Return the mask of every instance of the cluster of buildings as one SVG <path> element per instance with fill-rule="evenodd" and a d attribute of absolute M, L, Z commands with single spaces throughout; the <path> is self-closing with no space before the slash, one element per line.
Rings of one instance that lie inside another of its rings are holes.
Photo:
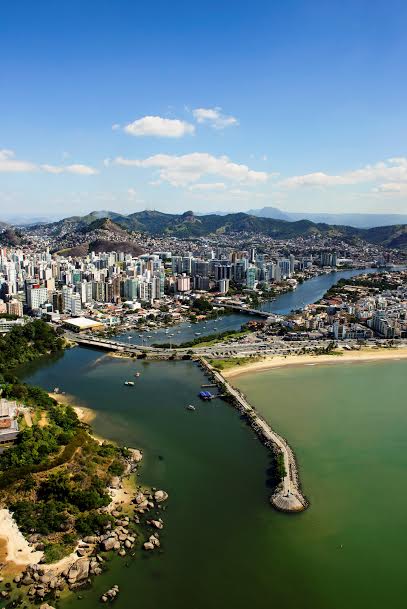
<path fill-rule="evenodd" d="M 297 258 L 292 254 L 272 259 L 269 255 L 252 248 L 246 251 L 225 251 L 220 248 L 210 250 L 197 246 L 194 252 L 185 251 L 175 254 L 169 251 L 160 251 L 135 257 L 122 252 L 94 253 L 81 257 L 52 256 L 48 248 L 39 253 L 7 248 L 0 249 L 0 331 L 8 331 L 14 325 L 21 323 L 25 313 L 35 316 L 47 315 L 49 319 L 56 321 L 62 316 L 80 317 L 86 310 L 90 315 L 107 304 L 135 311 L 180 299 L 188 300 L 190 293 L 210 292 L 220 295 L 225 294 L 232 288 L 242 291 L 253 291 L 260 287 L 266 290 L 270 285 L 286 282 L 286 288 L 296 285 L 294 275 L 308 277 L 318 273 L 325 263 L 337 264 L 336 254 L 332 254 L 328 260 L 325 255 Z"/>
<path fill-rule="evenodd" d="M 253 245 L 253 237 L 227 234 L 222 240 L 222 247 L 215 238 L 198 238 L 193 241 L 171 240 L 172 249 L 157 249 L 139 256 L 119 251 L 92 253 L 81 256 L 50 255 L 50 249 L 0 248 L 0 334 L 7 332 L 14 326 L 25 323 L 25 315 L 45 317 L 51 321 L 63 322 L 78 331 L 97 329 L 121 323 L 124 315 L 132 314 L 135 320 L 150 316 L 159 317 L 162 312 L 175 319 L 188 312 L 189 304 L 196 296 L 204 295 L 218 304 L 225 298 L 238 298 L 240 303 L 254 293 L 270 295 L 296 288 L 297 282 L 337 268 L 388 263 L 385 253 L 375 251 L 378 257 L 370 259 L 371 251 L 365 252 L 363 259 L 359 248 L 356 260 L 351 257 L 353 246 L 345 245 L 342 250 L 329 249 L 330 241 L 298 237 L 290 241 L 266 243 L 269 238 L 262 235 L 258 237 L 258 248 Z M 374 335 L 392 338 L 405 337 L 405 306 L 398 301 L 402 293 L 392 294 L 358 293 L 358 302 L 345 289 L 343 297 L 316 307 L 307 307 L 299 316 L 283 321 L 287 339 L 298 340 L 304 337 L 332 337 L 336 339 L 369 338 Z M 154 246 L 169 244 L 166 240 L 154 239 Z"/>
<path fill-rule="evenodd" d="M 331 338 L 337 340 L 367 340 L 375 337 L 387 339 L 407 338 L 407 271 L 398 271 L 389 275 L 385 273 L 364 275 L 343 285 L 334 288 L 333 293 L 325 298 L 319 303 L 307 306 L 300 314 L 291 316 L 282 323 L 288 330 L 285 340 L 300 340 L 306 338 Z M 383 289 L 377 286 L 386 285 L 386 279 L 391 282 L 391 288 Z"/>

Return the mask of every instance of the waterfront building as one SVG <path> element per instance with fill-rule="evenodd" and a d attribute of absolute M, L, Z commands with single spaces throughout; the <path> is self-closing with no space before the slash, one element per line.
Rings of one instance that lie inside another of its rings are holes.
<path fill-rule="evenodd" d="M 218 281 L 218 292 L 225 294 L 228 292 L 229 288 L 229 283 L 230 283 L 229 279 L 222 279 Z"/>
<path fill-rule="evenodd" d="M 256 280 L 257 274 L 256 267 L 252 266 L 251 266 L 247 269 L 246 274 L 246 285 L 248 289 L 255 289 L 256 284 Z"/>
<path fill-rule="evenodd" d="M 177 278 L 177 291 L 182 293 L 190 291 L 191 287 L 190 282 L 191 284 L 190 279 L 191 278 L 184 274 L 178 277 Z"/>

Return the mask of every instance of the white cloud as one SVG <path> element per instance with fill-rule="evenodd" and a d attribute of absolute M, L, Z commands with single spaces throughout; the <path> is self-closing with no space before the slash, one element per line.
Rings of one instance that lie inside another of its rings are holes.
<path fill-rule="evenodd" d="M 256 184 L 266 182 L 269 176 L 266 172 L 251 170 L 247 165 L 234 163 L 226 156 L 216 157 L 208 153 L 195 153 L 178 156 L 162 154 L 158 154 L 147 158 L 143 160 L 134 159 L 134 160 L 121 157 L 115 158 L 114 164 L 122 166 L 148 168 L 157 169 L 160 180 L 168 182 L 174 186 L 186 186 L 198 181 L 204 176 L 219 176 L 235 182 Z"/>
<path fill-rule="evenodd" d="M 326 187 L 340 185 L 353 185 L 374 182 L 380 180 L 387 180 L 392 183 L 395 183 L 407 181 L 407 158 L 401 157 L 395 157 L 377 163 L 373 165 L 368 165 L 359 169 L 350 171 L 337 175 L 332 175 L 321 172 L 317 172 L 298 176 L 294 176 L 280 182 L 280 186 L 287 188 L 314 187 Z"/>
<path fill-rule="evenodd" d="M 92 167 L 82 164 L 74 164 L 63 166 L 59 166 L 44 164 L 40 166 L 42 170 L 48 173 L 57 174 L 67 173 L 79 175 L 94 175 L 98 173 L 98 171 Z"/>
<path fill-rule="evenodd" d="M 32 172 L 38 170 L 35 164 L 29 161 L 21 160 L 16 159 L 14 151 L 7 149 L 0 149 L 0 172 L 10 172 L 14 173 L 21 172 Z"/>
<path fill-rule="evenodd" d="M 95 168 L 82 164 L 72 164 L 63 168 L 68 173 L 70 173 L 80 175 L 94 175 L 98 173 L 98 172 Z"/>
<path fill-rule="evenodd" d="M 198 123 L 206 123 L 210 124 L 214 128 L 220 130 L 230 126 L 235 126 L 239 125 L 239 121 L 235 117 L 226 115 L 221 112 L 222 109 L 219 106 L 214 108 L 198 108 L 193 110 L 192 113 L 194 117 Z"/>
<path fill-rule="evenodd" d="M 135 136 L 151 136 L 156 137 L 179 138 L 189 134 L 194 134 L 195 128 L 192 124 L 176 119 L 169 119 L 156 116 L 145 116 L 145 117 L 138 119 L 124 127 L 124 131 L 129 134 Z"/>
<path fill-rule="evenodd" d="M 379 185 L 379 186 L 372 189 L 372 192 L 388 193 L 395 194 L 407 194 L 407 182 L 391 182 L 385 183 Z"/>
<path fill-rule="evenodd" d="M 119 130 L 120 128 L 120 124 L 116 123 L 115 122 L 112 126 L 112 130 L 115 131 Z"/>
<path fill-rule="evenodd" d="M 82 175 L 93 175 L 98 173 L 97 170 L 89 166 L 82 164 L 75 164 L 60 166 L 45 164 L 39 165 L 30 161 L 20 160 L 16 159 L 14 151 L 6 149 L 0 149 L 0 172 L 16 173 L 19 172 L 33 172 L 41 170 L 47 173 L 57 174 L 68 173 Z"/>
<path fill-rule="evenodd" d="M 221 191 L 226 189 L 226 184 L 222 182 L 218 182 L 216 183 L 197 183 L 190 186 L 190 190 L 195 191 Z"/>

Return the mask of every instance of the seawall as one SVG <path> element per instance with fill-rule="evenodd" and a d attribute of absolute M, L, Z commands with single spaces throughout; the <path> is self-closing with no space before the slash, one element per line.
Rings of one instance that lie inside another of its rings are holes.
<path fill-rule="evenodd" d="M 226 380 L 221 373 L 214 368 L 205 358 L 200 358 L 198 361 L 216 381 L 225 390 L 232 396 L 234 405 L 241 413 L 246 415 L 250 425 L 266 446 L 282 455 L 286 474 L 269 500 L 274 508 L 280 511 L 290 513 L 303 512 L 309 505 L 307 499 L 302 495 L 297 466 L 294 454 L 287 442 L 278 434 L 274 431 L 271 427 L 255 410 L 247 401 L 245 397 Z"/>

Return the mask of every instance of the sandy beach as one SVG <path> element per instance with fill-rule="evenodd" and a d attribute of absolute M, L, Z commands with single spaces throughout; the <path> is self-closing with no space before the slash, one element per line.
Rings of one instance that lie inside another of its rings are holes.
<path fill-rule="evenodd" d="M 1 573 L 14 573 L 22 570 L 28 564 L 38 563 L 43 556 L 43 552 L 34 550 L 29 544 L 19 529 L 12 516 L 11 512 L 7 509 L 0 509 L 0 562 L 6 564 Z"/>
<path fill-rule="evenodd" d="M 399 347 L 401 348 L 365 349 L 350 351 L 343 351 L 342 355 L 303 355 L 273 356 L 267 357 L 262 360 L 242 365 L 238 365 L 220 372 L 226 378 L 233 378 L 243 374 L 250 373 L 288 366 L 312 366 L 320 364 L 334 364 L 371 361 L 378 361 L 395 360 L 407 358 L 407 347 Z"/>
<path fill-rule="evenodd" d="M 75 411 L 78 417 L 81 422 L 89 424 L 93 421 L 97 414 L 91 409 L 87 407 L 77 405 L 77 401 L 75 397 L 69 394 L 66 394 L 49 392 L 48 395 L 60 403 L 66 405 L 71 405 Z"/>

